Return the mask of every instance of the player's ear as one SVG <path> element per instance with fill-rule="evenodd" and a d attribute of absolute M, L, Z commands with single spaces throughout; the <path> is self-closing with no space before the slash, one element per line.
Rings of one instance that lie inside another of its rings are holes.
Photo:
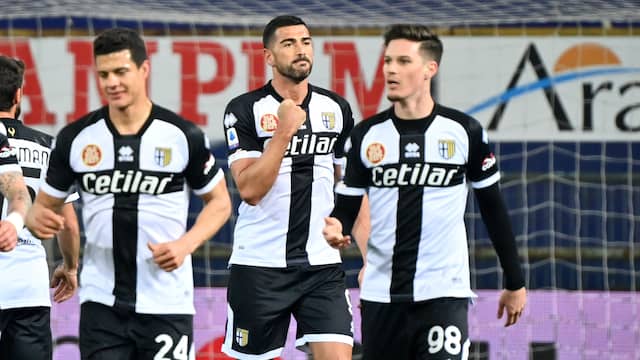
<path fill-rule="evenodd" d="M 265 60 L 265 62 L 270 66 L 274 66 L 275 62 L 274 61 L 273 54 L 270 49 L 265 48 L 263 49 Z"/>
<path fill-rule="evenodd" d="M 150 73 L 150 63 L 148 59 L 147 59 L 143 61 L 143 62 L 140 66 L 140 70 L 144 73 L 144 77 L 147 79 Z"/>
<path fill-rule="evenodd" d="M 18 89 L 17 90 L 15 94 L 14 93 L 13 105 L 20 104 L 23 93 L 23 88 L 21 87 Z"/>
<path fill-rule="evenodd" d="M 432 60 L 430 60 L 425 64 L 424 71 L 424 79 L 426 80 L 432 78 L 437 74 L 439 67 L 436 61 Z"/>

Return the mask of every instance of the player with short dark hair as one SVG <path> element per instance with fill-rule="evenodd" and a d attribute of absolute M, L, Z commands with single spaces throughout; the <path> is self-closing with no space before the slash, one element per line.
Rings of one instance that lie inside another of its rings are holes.
<path fill-rule="evenodd" d="M 226 334 L 223 351 L 231 357 L 243 359 L 269 359 L 279 356 L 285 344 L 291 314 L 298 322 L 296 346 L 308 345 L 315 359 L 350 359 L 353 341 L 352 318 L 339 251 L 328 246 L 322 236 L 323 218 L 329 214 L 333 206 L 333 189 L 346 140 L 354 122 L 350 105 L 337 94 L 310 84 L 308 79 L 313 63 L 313 44 L 307 25 L 299 17 L 284 15 L 273 19 L 264 27 L 263 38 L 265 58 L 273 73 L 273 79 L 262 87 L 239 96 L 229 102 L 225 111 L 224 124 L 228 149 L 230 169 L 242 199 L 235 228 L 233 250 L 230 260 L 230 275 L 227 295 L 228 311 Z"/>
<path fill-rule="evenodd" d="M 384 72 L 388 99 L 393 103 L 392 107 L 358 124 L 351 134 L 344 182 L 346 186 L 337 188 L 336 205 L 324 229 L 325 238 L 333 247 L 340 248 L 349 244 L 351 230 L 363 195 L 367 192 L 371 216 L 371 236 L 367 244 L 359 245 L 366 250 L 364 257 L 366 264 L 361 287 L 363 359 L 467 359 L 469 347 L 467 316 L 469 299 L 476 297 L 470 287 L 467 237 L 464 220 L 469 184 L 473 189 L 483 218 L 505 274 L 506 284 L 498 305 L 498 317 L 507 312 L 506 327 L 515 324 L 522 313 L 526 300 L 526 291 L 510 220 L 499 189 L 499 174 L 496 159 L 490 148 L 486 132 L 477 120 L 461 112 L 436 103 L 431 96 L 431 80 L 437 73 L 443 48 L 440 39 L 424 25 L 393 25 L 385 34 Z"/>
<path fill-rule="evenodd" d="M 0 290 L 0 359 L 50 360 L 52 356 L 52 343 L 50 321 L 49 271 L 45 249 L 40 241 L 19 223 L 15 248 L 0 252 Z M 23 81 L 25 67 L 22 61 L 0 54 L 0 131 L 4 143 L 0 152 L 0 161 L 4 162 L 10 158 L 16 161 L 19 168 L 0 174 L 1 189 L 7 186 L 13 175 L 17 180 L 21 170 L 26 184 L 27 198 L 34 196 L 39 186 L 41 175 L 47 168 L 52 138 L 48 135 L 27 127 L 19 120 Z M 77 278 L 79 235 L 77 220 L 73 207 L 70 203 L 65 209 L 65 228 L 58 234 L 59 244 L 64 261 L 54 272 L 52 283 L 56 288 L 54 300 L 63 301 L 71 297 L 77 286 Z M 3 219 L 10 219 L 17 215 L 6 205 L 4 195 L 0 200 L 0 207 Z M 0 228 L 6 228 L 5 221 Z M 7 165 L 1 165 L 0 168 L 5 169 Z M 22 215 L 17 217 L 21 222 Z"/>
<path fill-rule="evenodd" d="M 194 124 L 152 102 L 147 96 L 146 83 L 151 70 L 142 39 L 136 32 L 128 29 L 114 28 L 99 34 L 94 41 L 94 56 L 99 85 L 108 104 L 64 127 L 57 136 L 47 175 L 27 220 L 28 227 L 40 237 L 47 237 L 58 230 L 53 221 L 72 185 L 76 183 L 84 202 L 83 217 L 87 239 L 84 250 L 79 294 L 81 303 L 80 326 L 80 351 L 83 359 L 117 359 L 188 358 L 193 355 L 193 280 L 191 254 L 202 244 L 213 236 L 228 219 L 231 207 L 224 176 L 211 153 L 207 136 Z M 191 190 L 205 202 L 193 226 L 186 231 Z"/>

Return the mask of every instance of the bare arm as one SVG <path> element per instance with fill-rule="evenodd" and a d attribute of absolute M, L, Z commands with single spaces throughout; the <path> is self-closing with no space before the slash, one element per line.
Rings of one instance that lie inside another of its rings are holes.
<path fill-rule="evenodd" d="M 55 289 L 53 297 L 55 302 L 62 302 L 70 298 L 78 287 L 77 274 L 79 259 L 80 238 L 78 221 L 74 207 L 70 202 L 63 206 L 61 210 L 64 221 L 64 228 L 57 234 L 58 246 L 63 257 L 63 264 L 59 265 L 54 271 L 51 282 L 51 287 Z"/>
<path fill-rule="evenodd" d="M 200 246 L 211 238 L 227 221 L 231 213 L 231 203 L 225 180 L 223 178 L 211 191 L 201 196 L 205 204 L 191 229 L 178 239 L 170 242 L 153 244 L 149 243 L 147 244 L 153 255 L 154 262 L 159 266 L 166 271 L 172 271 L 181 266 L 186 256 L 192 253 Z"/>
<path fill-rule="evenodd" d="M 277 177 L 282 160 L 292 137 L 303 123 L 306 119 L 306 113 L 291 100 L 284 100 L 280 105 L 278 111 L 279 122 L 276 131 L 262 154 L 259 158 L 247 159 L 240 159 L 233 162 L 231 166 L 231 172 L 242 199 L 250 205 L 255 205 L 263 198 L 273 185 Z"/>
<path fill-rule="evenodd" d="M 11 171 L 0 174 L 0 192 L 8 202 L 7 217 L 0 222 L 0 251 L 9 251 L 16 247 L 17 241 L 17 234 L 22 229 L 28 209 L 31 205 L 31 200 L 23 178 L 21 172 Z"/>
<path fill-rule="evenodd" d="M 51 239 L 60 231 L 64 228 L 64 219 L 61 215 L 64 203 L 64 199 L 51 196 L 39 190 L 34 203 L 27 214 L 25 224 L 32 234 L 41 239 Z"/>

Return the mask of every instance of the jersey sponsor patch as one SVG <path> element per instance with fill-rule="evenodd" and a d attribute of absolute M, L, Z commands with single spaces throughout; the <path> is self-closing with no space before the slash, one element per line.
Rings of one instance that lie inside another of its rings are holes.
<path fill-rule="evenodd" d="M 444 187 L 457 185 L 463 182 L 464 172 L 458 165 L 418 163 L 412 164 L 400 163 L 373 167 L 371 172 L 372 178 L 372 183 L 377 187 L 425 186 L 434 187 Z"/>
<path fill-rule="evenodd" d="M 379 163 L 384 159 L 386 151 L 384 145 L 380 143 L 376 142 L 369 144 L 366 150 L 366 156 L 369 161 L 374 165 Z"/>
<path fill-rule="evenodd" d="M 226 130 L 227 139 L 227 143 L 229 150 L 233 150 L 239 147 L 239 141 L 237 133 L 235 127 L 230 128 Z"/>
<path fill-rule="evenodd" d="M 101 162 L 102 156 L 102 152 L 99 146 L 94 144 L 89 144 L 84 147 L 82 151 L 82 160 L 84 164 L 91 167 L 95 166 Z"/>
<path fill-rule="evenodd" d="M 274 132 L 277 128 L 279 119 L 278 119 L 276 115 L 267 113 L 263 115 L 260 120 L 260 126 L 264 131 L 269 132 Z"/>

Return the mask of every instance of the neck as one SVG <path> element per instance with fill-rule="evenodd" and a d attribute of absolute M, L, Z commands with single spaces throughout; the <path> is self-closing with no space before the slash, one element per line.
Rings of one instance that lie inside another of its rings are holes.
<path fill-rule="evenodd" d="M 15 119 L 15 112 L 11 111 L 0 111 L 0 118 L 8 118 Z"/>
<path fill-rule="evenodd" d="M 414 99 L 408 99 L 394 102 L 394 111 L 397 117 L 408 120 L 422 119 L 430 115 L 435 107 L 435 103 L 431 97 L 431 96 Z"/>
<path fill-rule="evenodd" d="M 272 85 L 278 94 L 285 99 L 289 99 L 293 100 L 297 104 L 301 104 L 307 95 L 308 89 L 308 80 L 306 79 L 297 84 L 288 78 L 281 76 L 275 76 L 272 80 Z"/>
<path fill-rule="evenodd" d="M 121 135 L 128 135 L 137 134 L 148 118 L 151 111 L 152 103 L 147 97 L 139 104 L 134 104 L 124 108 L 117 108 L 109 105 L 109 117 L 112 123 Z"/>

